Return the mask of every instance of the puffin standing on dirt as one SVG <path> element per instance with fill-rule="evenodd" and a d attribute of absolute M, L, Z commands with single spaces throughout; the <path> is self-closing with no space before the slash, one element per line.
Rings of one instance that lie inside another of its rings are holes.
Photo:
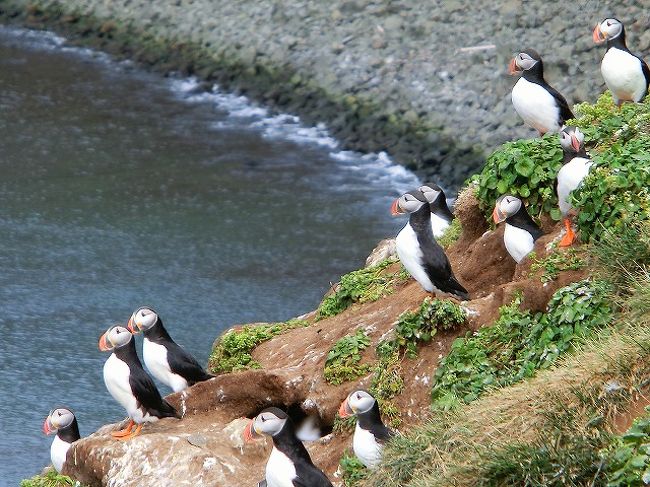
<path fill-rule="evenodd" d="M 141 307 L 134 312 L 129 320 L 127 327 L 134 335 L 142 330 L 144 336 L 143 347 L 143 359 L 147 368 L 154 377 L 169 387 L 175 392 L 179 392 L 196 383 L 207 380 L 213 377 L 202 368 L 195 358 L 174 342 L 164 327 L 159 315 L 153 310 L 147 307 Z"/>
<path fill-rule="evenodd" d="M 562 247 L 570 246 L 576 239 L 576 235 L 572 228 L 569 213 L 572 208 L 570 200 L 570 193 L 576 189 L 582 182 L 589 172 L 590 168 L 593 163 L 589 158 L 584 147 L 584 135 L 577 127 L 569 126 L 563 129 L 560 133 L 560 141 L 564 154 L 564 164 L 557 174 L 557 187 L 558 205 L 563 218 L 566 232 L 559 244 Z"/>
<path fill-rule="evenodd" d="M 265 409 L 249 422 L 244 431 L 244 439 L 248 442 L 262 435 L 272 436 L 273 448 L 266 466 L 265 480 L 257 484 L 269 487 L 333 487 L 326 475 L 314 465 L 308 452 L 296 435 L 293 423 L 285 412 L 275 407 Z"/>
<path fill-rule="evenodd" d="M 608 88 L 611 92 L 615 103 L 620 106 L 624 101 L 639 102 L 647 95 L 650 82 L 650 70 L 646 62 L 641 58 L 631 53 L 626 44 L 624 24 L 617 19 L 613 18 L 606 18 L 593 29 L 593 39 L 595 43 L 600 44 L 606 41 L 607 49 L 601 64 L 601 73 Z"/>
<path fill-rule="evenodd" d="M 381 462 L 383 444 L 395 434 L 384 425 L 381 419 L 378 402 L 371 394 L 364 390 L 357 390 L 348 395 L 341 405 L 338 413 L 342 419 L 356 414 L 357 422 L 353 438 L 353 449 L 356 456 L 369 469 L 375 468 Z"/>
<path fill-rule="evenodd" d="M 50 457 L 55 470 L 60 473 L 66 460 L 66 456 L 69 449 L 74 442 L 80 439 L 80 435 L 77 420 L 74 414 L 69 408 L 64 407 L 61 407 L 51 410 L 44 422 L 43 427 L 43 432 L 47 435 L 56 433 L 50 449 Z"/>
<path fill-rule="evenodd" d="M 144 422 L 155 422 L 162 418 L 171 417 L 180 419 L 180 416 L 174 408 L 162 398 L 152 379 L 143 368 L 137 354 L 133 335 L 124 327 L 117 325 L 110 328 L 102 335 L 99 341 L 99 350 L 113 352 L 104 364 L 103 373 L 105 385 L 112 397 L 125 408 L 130 418 L 130 422 L 124 430 L 112 432 L 112 436 L 121 440 L 126 440 L 139 435 Z M 135 431 L 131 430 L 137 424 Z"/>
<path fill-rule="evenodd" d="M 511 195 L 504 195 L 498 198 L 493 213 L 493 219 L 496 224 L 500 223 L 505 220 L 506 224 L 504 235 L 504 242 L 507 250 L 514 260 L 519 264 L 533 249 L 534 243 L 543 233 L 539 227 L 532 219 L 528 213 L 522 201 L 518 198 Z"/>
<path fill-rule="evenodd" d="M 424 195 L 425 199 L 429 202 L 431 225 L 434 237 L 438 238 L 442 237 L 445 231 L 450 225 L 454 218 L 453 214 L 448 207 L 445 195 L 442 189 L 436 183 L 426 183 L 417 189 Z"/>
<path fill-rule="evenodd" d="M 523 71 L 522 76 L 513 87 L 511 97 L 515 109 L 525 124 L 537 130 L 542 135 L 548 132 L 558 132 L 562 127 L 567 119 L 575 118 L 565 98 L 545 81 L 543 74 L 543 61 L 539 54 L 533 49 L 527 49 L 516 55 L 509 64 L 509 72 L 512 76 Z"/>
<path fill-rule="evenodd" d="M 391 212 L 393 216 L 409 213 L 409 221 L 399 233 L 396 238 L 396 249 L 400 260 L 406 269 L 420 284 L 426 291 L 431 292 L 437 291 L 452 294 L 462 300 L 469 300 L 469 295 L 465 288 L 456 280 L 447 257 L 442 248 L 437 242 L 434 237 L 431 225 L 429 202 L 420 191 L 411 191 L 404 194 L 393 202 Z"/>

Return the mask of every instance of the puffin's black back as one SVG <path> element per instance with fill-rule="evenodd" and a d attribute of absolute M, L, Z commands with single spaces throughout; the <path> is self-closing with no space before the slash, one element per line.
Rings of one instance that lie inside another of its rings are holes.
<path fill-rule="evenodd" d="M 519 209 L 516 213 L 505 220 L 508 224 L 527 231 L 532 235 L 534 241 L 544 234 L 541 229 L 534 221 L 527 211 L 523 203 L 523 201 Z"/>
<path fill-rule="evenodd" d="M 357 420 L 360 427 L 365 430 L 370 431 L 378 441 L 383 442 L 391 438 L 394 434 L 391 430 L 384 425 L 381 418 L 378 402 L 376 400 L 372 408 L 364 413 L 357 413 Z"/>
<path fill-rule="evenodd" d="M 333 487 L 332 484 L 324 473 L 314 465 L 308 452 L 301 441 L 296 437 L 295 428 L 290 418 L 288 418 L 282 430 L 272 437 L 275 448 L 285 454 L 293 463 L 295 467 L 297 478 L 293 480 L 294 487 Z"/>
<path fill-rule="evenodd" d="M 136 351 L 135 343 L 135 339 L 131 339 L 129 343 L 114 350 L 115 355 L 129 366 L 129 384 L 133 394 L 140 406 L 142 408 L 151 415 L 159 418 L 170 417 L 180 418 L 180 416 L 173 407 L 162 398 L 155 384 L 147 372 L 143 368 Z"/>
<path fill-rule="evenodd" d="M 450 221 L 454 220 L 454 215 L 449 208 L 444 194 L 441 190 L 438 196 L 429 206 L 431 212 Z"/>
<path fill-rule="evenodd" d="M 179 345 L 175 343 L 164 327 L 162 320 L 158 317 L 156 323 L 150 328 L 144 331 L 143 335 L 150 341 L 163 346 L 168 350 L 167 359 L 169 365 L 172 372 L 179 375 L 185 379 L 190 386 L 198 382 L 204 381 L 213 377 L 204 370 L 195 358 Z"/>

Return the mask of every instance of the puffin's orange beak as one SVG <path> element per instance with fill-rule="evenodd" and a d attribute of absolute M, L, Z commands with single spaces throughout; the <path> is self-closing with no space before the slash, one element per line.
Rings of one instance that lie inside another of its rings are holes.
<path fill-rule="evenodd" d="M 249 443 L 250 442 L 254 441 L 257 436 L 258 436 L 256 432 L 255 432 L 253 428 L 254 420 L 250 420 L 244 430 L 243 435 L 245 442 Z"/>
<path fill-rule="evenodd" d="M 392 216 L 398 216 L 404 213 L 400 207 L 399 204 L 399 199 L 395 199 L 391 206 L 391 212 Z"/>
<path fill-rule="evenodd" d="M 346 418 L 354 415 L 354 414 L 348 403 L 348 399 L 346 398 L 341 404 L 338 413 L 341 418 Z"/>
<path fill-rule="evenodd" d="M 42 429 L 44 433 L 44 434 L 49 435 L 52 433 L 53 433 L 53 431 L 50 425 L 49 416 L 45 419 Z"/>
<path fill-rule="evenodd" d="M 100 337 L 98 345 L 100 351 L 108 351 L 112 349 L 108 346 L 106 337 L 106 333 L 105 333 Z"/>
<path fill-rule="evenodd" d="M 503 214 L 499 211 L 498 206 L 495 206 L 492 216 L 495 223 L 496 224 L 498 224 L 505 220 L 505 218 Z"/>
<path fill-rule="evenodd" d="M 136 334 L 140 332 L 139 328 L 135 327 L 133 323 L 133 317 L 132 315 L 128 322 L 127 327 L 129 331 L 133 334 Z"/>
<path fill-rule="evenodd" d="M 509 64 L 508 71 L 510 75 L 514 75 L 521 71 L 517 65 L 516 62 L 515 58 L 513 58 L 510 62 Z"/>
<path fill-rule="evenodd" d="M 598 25 L 594 28 L 592 37 L 594 42 L 597 44 L 599 44 L 605 41 L 606 40 L 606 36 L 605 36 L 600 28 L 600 25 Z"/>
<path fill-rule="evenodd" d="M 571 144 L 575 151 L 578 152 L 579 152 L 580 148 L 580 143 L 576 136 L 575 135 L 571 135 Z"/>

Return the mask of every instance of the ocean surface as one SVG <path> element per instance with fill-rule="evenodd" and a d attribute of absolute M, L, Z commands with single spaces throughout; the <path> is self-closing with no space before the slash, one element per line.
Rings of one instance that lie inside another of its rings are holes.
<path fill-rule="evenodd" d="M 103 54 L 69 46 L 54 34 L 0 27 L 0 412 L 0 486 L 14 486 L 48 464 L 51 439 L 40 430 L 49 409 L 64 404 L 75 410 L 83 436 L 105 423 L 121 420 L 125 411 L 106 393 L 101 370 L 107 355 L 97 349 L 98 338 L 112 323 L 125 322 L 136 307 L 146 304 L 156 308 L 173 337 L 205 364 L 215 337 L 235 323 L 285 320 L 315 308 L 326 289 L 342 274 L 361 266 L 377 241 L 396 233 L 403 221 L 390 218 L 390 200 L 418 183 L 416 177 L 381 154 L 364 155 L 342 151 L 323 126 L 305 127 L 296 116 L 274 114 L 242 97 L 220 92 L 217 86 L 202 91 L 195 80 L 157 76 L 129 62 L 116 62 Z"/>

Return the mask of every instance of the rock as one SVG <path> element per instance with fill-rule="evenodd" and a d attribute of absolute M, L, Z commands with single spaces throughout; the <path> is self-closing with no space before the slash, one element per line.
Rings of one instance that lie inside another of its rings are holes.
<path fill-rule="evenodd" d="M 385 240 L 380 241 L 367 258 L 365 263 L 365 267 L 370 267 L 379 263 L 386 259 L 393 257 L 397 257 L 395 243 L 395 238 L 383 239 Z"/>
<path fill-rule="evenodd" d="M 380 35 L 376 35 L 372 37 L 371 42 L 373 49 L 382 49 L 386 47 L 387 43 L 384 37 Z"/>

